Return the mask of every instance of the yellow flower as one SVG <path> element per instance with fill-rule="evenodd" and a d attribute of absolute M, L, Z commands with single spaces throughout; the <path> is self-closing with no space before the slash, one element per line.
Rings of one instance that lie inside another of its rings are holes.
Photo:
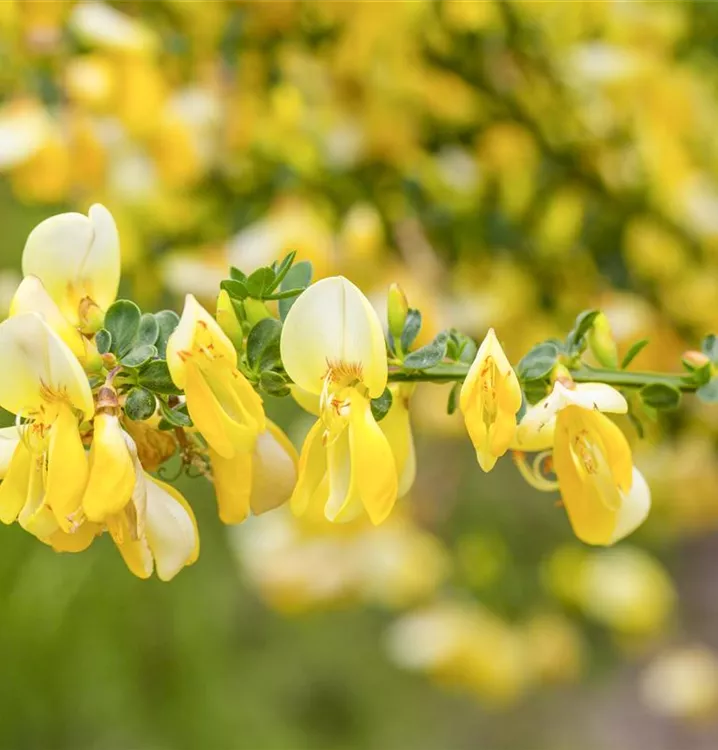
<path fill-rule="evenodd" d="M 400 499 L 410 490 L 414 482 L 416 474 L 416 459 L 414 443 L 409 414 L 409 403 L 414 387 L 410 384 L 395 384 L 389 387 L 393 396 L 392 405 L 389 411 L 379 424 L 391 447 L 395 460 L 398 482 L 398 491 L 397 495 Z"/>
<path fill-rule="evenodd" d="M 88 520 L 95 522 L 104 522 L 108 517 L 120 512 L 130 501 L 136 478 L 133 461 L 126 444 L 125 434 L 120 425 L 117 407 L 111 406 L 106 407 L 102 406 L 103 391 L 108 389 L 101 389 L 98 410 L 94 420 L 94 433 L 89 458 L 89 476 L 82 499 L 82 509 Z"/>
<path fill-rule="evenodd" d="M 55 302 L 49 295 L 39 278 L 30 275 L 25 277 L 20 284 L 11 302 L 9 316 L 32 312 L 39 313 L 45 321 L 65 343 L 76 357 L 81 360 L 85 357 L 86 353 L 85 341 L 77 328 L 70 324 L 64 316 Z"/>
<path fill-rule="evenodd" d="M 79 429 L 79 422 L 93 415 L 94 405 L 88 381 L 79 363 L 68 348 L 37 313 L 28 313 L 13 317 L 0 324 L 0 349 L 3 353 L 3 366 L 0 370 L 0 406 L 17 415 L 19 434 L 0 489 L 0 520 L 8 524 L 18 519 L 24 528 L 45 541 L 58 530 L 69 532 L 75 527 L 71 517 L 79 507 L 88 474 L 87 461 Z M 6 461 L 10 446 L 6 444 L 2 454 Z"/>
<path fill-rule="evenodd" d="M 64 317 L 76 328 L 85 323 L 83 312 L 90 306 L 95 305 L 105 311 L 115 300 L 120 280 L 120 259 L 119 238 L 113 217 L 103 205 L 96 204 L 91 207 L 87 216 L 75 212 L 61 214 L 48 218 L 35 227 L 29 235 L 23 252 L 22 267 L 24 275 L 37 277 Z"/>
<path fill-rule="evenodd" d="M 193 564 L 199 556 L 199 536 L 194 513 L 184 497 L 174 488 L 152 477 L 144 471 L 138 457 L 134 441 L 123 432 L 124 451 L 128 454 L 133 465 L 133 485 L 125 508 L 107 520 L 107 527 L 126 564 L 132 573 L 140 578 L 149 578 L 155 569 L 160 580 L 169 581 L 185 566 Z"/>
<path fill-rule="evenodd" d="M 227 524 L 238 524 L 245 520 L 251 511 L 255 516 L 278 507 L 289 499 L 296 485 L 298 456 L 294 447 L 280 428 L 268 419 L 266 431 L 259 433 L 253 451 L 240 453 L 229 459 L 224 458 L 210 448 L 209 453 L 212 467 L 220 519 Z"/>
<path fill-rule="evenodd" d="M 622 431 L 603 412 L 626 413 L 627 403 L 620 393 L 606 384 L 594 383 L 579 384 L 570 389 L 557 381 L 550 396 L 529 409 L 518 427 L 512 447 L 520 451 L 517 463 L 528 481 L 539 489 L 548 490 L 559 489 L 576 537 L 589 544 L 610 545 L 630 534 L 644 521 L 650 508 L 650 492 L 640 472 L 633 467 L 630 447 Z M 542 471 L 542 461 L 548 457 L 552 447 L 552 467 L 557 477 L 556 484 L 545 478 Z M 526 464 L 523 454 L 526 450 L 541 451 L 531 470 Z"/>
<path fill-rule="evenodd" d="M 188 294 L 180 323 L 168 341 L 167 362 L 174 383 L 185 392 L 188 411 L 196 427 L 216 454 L 225 459 L 232 459 L 239 453 L 251 451 L 259 433 L 265 431 L 266 423 L 261 400 L 248 381 L 237 369 L 237 353 L 231 342 L 215 320 L 192 296 Z"/>
<path fill-rule="evenodd" d="M 320 417 L 307 436 L 300 456 L 298 482 L 291 499 L 292 510 L 301 515 L 310 507 L 323 506 L 326 517 L 331 521 L 351 520 L 365 509 L 374 524 L 379 524 L 388 516 L 396 500 L 398 489 L 397 471 L 389 442 L 372 415 L 369 401 L 383 393 L 388 377 L 385 342 L 380 321 L 366 298 L 357 287 L 343 277 L 330 277 L 310 286 L 295 302 L 284 323 L 281 341 L 282 358 L 286 371 L 299 388 L 320 397 Z"/>
<path fill-rule="evenodd" d="M 519 382 L 496 337 L 493 329 L 489 329 L 461 388 L 460 407 L 481 468 L 487 472 L 493 468 L 497 460 L 508 450 L 516 428 L 516 414 L 521 406 L 522 398 Z"/>

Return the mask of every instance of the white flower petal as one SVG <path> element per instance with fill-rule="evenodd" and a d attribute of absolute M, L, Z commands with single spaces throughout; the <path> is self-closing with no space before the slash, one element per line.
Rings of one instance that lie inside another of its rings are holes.
<path fill-rule="evenodd" d="M 0 429 L 0 480 L 4 479 L 14 452 L 20 440 L 19 430 L 14 426 Z"/>
<path fill-rule="evenodd" d="M 387 381 L 386 347 L 382 327 L 377 315 L 367 299 L 356 286 L 343 277 L 331 277 L 315 283 L 300 295 L 292 307 L 284 323 L 281 341 L 282 360 L 287 371 L 294 382 L 306 391 L 317 394 L 321 392 L 324 377 L 330 363 L 359 364 L 362 369 L 362 380 L 369 390 L 372 397 L 378 397 L 383 391 Z"/>
<path fill-rule="evenodd" d="M 197 544 L 197 532 L 194 520 L 183 503 L 173 496 L 166 485 L 162 485 L 147 474 L 146 537 L 154 557 L 158 577 L 164 581 L 170 580 L 186 565 L 193 561 Z"/>
<path fill-rule="evenodd" d="M 52 298 L 71 323 L 78 324 L 78 306 L 83 297 L 88 297 L 103 309 L 109 307 L 115 299 L 120 282 L 121 263 L 118 232 L 114 220 L 108 210 L 99 204 L 90 207 L 89 216 L 72 212 L 60 214 L 49 218 L 37 225 L 29 235 L 23 252 L 22 265 L 24 275 L 33 275 L 39 278 Z"/>
<path fill-rule="evenodd" d="M 618 515 L 616 527 L 613 534 L 612 543 L 617 542 L 634 532 L 647 518 L 651 505 L 651 495 L 649 487 L 641 472 L 634 466 L 632 486 L 629 492 L 623 496 L 623 502 Z"/>
<path fill-rule="evenodd" d="M 94 404 L 88 380 L 79 362 L 64 342 L 57 336 L 37 313 L 28 313 L 12 317 L 0 324 L 0 350 L 3 360 L 0 370 L 0 406 L 16 414 L 22 414 L 38 408 L 42 402 L 41 392 L 44 387 L 55 394 L 65 396 L 73 406 L 89 418 L 94 412 Z"/>

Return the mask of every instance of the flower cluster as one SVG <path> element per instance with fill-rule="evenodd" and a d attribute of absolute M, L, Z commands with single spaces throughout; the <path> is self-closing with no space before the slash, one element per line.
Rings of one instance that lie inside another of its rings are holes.
<path fill-rule="evenodd" d="M 176 490 L 148 473 L 175 459 L 183 471 L 204 475 L 214 482 L 221 521 L 233 525 L 289 502 L 295 515 L 343 523 L 362 517 L 381 525 L 415 480 L 416 462 L 409 414 L 414 385 L 418 380 L 454 380 L 448 408 L 461 410 L 481 468 L 490 472 L 499 457 L 511 449 L 522 475 L 538 490 L 559 490 L 575 534 L 588 544 L 609 545 L 628 535 L 644 521 L 650 508 L 650 489 L 634 465 L 626 437 L 605 413 L 627 413 L 625 396 L 603 380 L 642 385 L 641 398 L 656 408 L 672 404 L 683 388 L 713 398 L 712 336 L 703 347 L 709 354 L 686 358 L 687 375 L 643 376 L 618 368 L 610 331 L 597 311 L 582 314 L 564 344 L 546 341 L 529 352 L 514 371 L 491 329 L 480 346 L 453 328 L 416 348 L 422 318 L 395 284 L 389 292 L 387 333 L 364 293 L 344 277 L 330 277 L 311 284 L 311 266 L 294 262 L 294 254 L 248 275 L 233 267 L 219 294 L 216 318 L 188 294 L 181 318 L 170 311 L 143 314 L 133 302 L 115 299 L 120 281 L 120 241 L 112 215 L 98 203 L 85 215 L 67 212 L 45 220 L 29 234 L 22 258 L 23 278 L 12 300 L 10 317 L 0 325 L 0 345 L 5 365 L 0 373 L 0 404 L 15 420 L 2 434 L 0 520 L 20 526 L 58 551 L 81 551 L 107 530 L 133 573 L 167 580 L 198 557 L 199 541 L 193 510 Z M 317 417 L 298 455 L 280 428 L 266 417 L 261 394 L 292 397 Z M 587 347 L 610 368 L 586 370 L 582 355 Z"/>

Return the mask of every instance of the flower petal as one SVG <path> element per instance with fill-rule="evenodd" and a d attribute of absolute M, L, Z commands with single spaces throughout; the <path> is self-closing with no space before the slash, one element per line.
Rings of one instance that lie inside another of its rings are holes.
<path fill-rule="evenodd" d="M 131 499 L 135 486 L 135 472 L 133 462 L 117 417 L 109 414 L 99 413 L 95 418 L 95 426 L 89 461 L 89 477 L 82 500 L 82 507 L 89 521 L 100 522 L 122 511 Z"/>
<path fill-rule="evenodd" d="M 373 524 L 377 525 L 383 522 L 392 510 L 398 494 L 398 481 L 395 461 L 389 442 L 372 415 L 369 401 L 355 391 L 351 401 L 349 431 L 352 472 L 363 504 Z"/>
<path fill-rule="evenodd" d="M 217 322 L 192 294 L 188 294 L 185 299 L 185 303 L 179 324 L 168 339 L 166 359 L 173 380 L 179 388 L 185 389 L 185 371 L 188 354 L 192 354 L 198 344 L 211 351 L 213 357 L 226 360 L 235 368 L 237 364 L 237 353 L 232 343 Z"/>
<path fill-rule="evenodd" d="M 647 482 L 639 470 L 634 465 L 631 489 L 623 497 L 623 502 L 619 511 L 616 524 L 611 541 L 613 543 L 617 542 L 634 532 L 646 519 L 651 507 L 651 494 Z"/>
<path fill-rule="evenodd" d="M 410 490 L 415 478 L 416 470 L 416 460 L 414 443 L 406 397 L 401 393 L 401 387 L 393 386 L 392 390 L 393 402 L 389 411 L 379 424 L 391 447 L 395 460 L 397 473 L 399 478 L 398 497 L 402 497 Z"/>
<path fill-rule="evenodd" d="M 75 527 L 69 517 L 80 507 L 89 472 L 87 457 L 81 438 L 76 418 L 69 407 L 62 405 L 50 430 L 47 458 L 47 472 L 45 487 L 46 501 L 53 511 L 61 530 L 69 532 Z"/>
<path fill-rule="evenodd" d="M 363 293 L 353 284 L 343 277 L 331 277 L 314 283 L 298 297 L 285 319 L 281 340 L 282 361 L 289 376 L 298 386 L 311 393 L 320 394 L 329 363 L 361 364 L 362 372 L 361 379 L 373 398 L 380 396 L 386 386 L 387 375 L 386 347 L 382 326 L 376 313 Z"/>
<path fill-rule="evenodd" d="M 278 507 L 287 501 L 291 496 L 297 481 L 297 470 L 298 458 L 297 451 L 282 430 L 271 421 L 267 421 L 267 429 L 258 436 L 252 459 L 251 509 L 254 514 L 258 515 Z"/>
<path fill-rule="evenodd" d="M 8 470 L 16 448 L 20 441 L 20 436 L 18 428 L 13 426 L 13 427 L 0 428 L 0 480 L 4 479 Z"/>
<path fill-rule="evenodd" d="M 195 517 L 190 507 L 182 495 L 172 487 L 147 475 L 147 501 L 146 536 L 154 558 L 158 577 L 164 581 L 169 581 L 185 566 L 195 562 L 199 554 L 199 537 Z"/>
<path fill-rule="evenodd" d="M 20 284 L 11 303 L 9 312 L 10 316 L 31 312 L 39 313 L 50 327 L 63 340 L 78 359 L 82 359 L 85 354 L 84 340 L 78 330 L 71 325 L 63 315 L 54 300 L 50 297 L 39 278 L 32 276 L 26 276 Z"/>
<path fill-rule="evenodd" d="M 297 483 L 290 499 L 290 507 L 295 515 L 300 516 L 308 510 L 316 492 L 320 486 L 327 473 L 327 453 L 323 443 L 324 426 L 321 420 L 317 420 L 310 430 L 305 439 L 299 458 Z"/>
<path fill-rule="evenodd" d="M 210 448 L 209 453 L 213 474 L 215 491 L 220 519 L 225 524 L 232 525 L 241 523 L 250 515 L 250 497 L 252 486 L 252 455 L 250 451 L 239 452 L 230 458 L 225 458 Z"/>
<path fill-rule="evenodd" d="M 86 417 L 91 417 L 94 411 L 94 404 L 88 380 L 79 362 L 67 346 L 37 313 L 26 313 L 8 319 L 0 324 L 0 350 L 3 356 L 3 365 L 0 369 L 0 406 L 15 414 L 26 414 L 39 409 L 44 400 L 42 395 L 43 389 L 49 389 L 53 394 L 63 396 Z"/>
<path fill-rule="evenodd" d="M 90 208 L 88 216 L 73 212 L 60 214 L 49 218 L 37 225 L 30 233 L 23 252 L 22 268 L 24 274 L 37 276 L 41 281 L 66 318 L 75 326 L 79 323 L 79 303 L 87 296 L 103 309 L 107 309 L 116 297 L 120 279 L 121 263 L 118 232 L 113 217 L 103 205 L 95 204 Z"/>
<path fill-rule="evenodd" d="M 0 521 L 5 524 L 11 524 L 16 520 L 27 499 L 32 461 L 32 455 L 23 443 L 19 442 L 16 446 L 3 481 L 0 485 Z"/>

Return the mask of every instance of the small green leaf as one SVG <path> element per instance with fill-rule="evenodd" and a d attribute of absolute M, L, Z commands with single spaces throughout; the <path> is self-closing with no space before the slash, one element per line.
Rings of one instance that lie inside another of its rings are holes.
<path fill-rule="evenodd" d="M 272 284 L 274 277 L 274 271 L 268 267 L 260 267 L 247 277 L 246 288 L 250 296 L 256 299 L 262 299 L 264 294 Z"/>
<path fill-rule="evenodd" d="M 279 347 L 282 325 L 279 321 L 273 318 L 265 318 L 257 323 L 251 330 L 247 339 L 246 352 L 249 365 L 255 371 L 266 369 L 268 364 L 279 360 Z"/>
<path fill-rule="evenodd" d="M 452 387 L 448 397 L 447 406 L 447 414 L 451 415 L 455 413 L 459 403 L 459 398 L 462 384 L 460 382 L 456 382 Z"/>
<path fill-rule="evenodd" d="M 709 334 L 704 339 L 701 346 L 702 351 L 714 364 L 718 364 L 718 337 L 714 334 Z"/>
<path fill-rule="evenodd" d="M 269 370 L 265 370 L 260 375 L 260 387 L 269 394 L 274 396 L 281 397 L 286 396 L 290 394 L 290 390 L 284 377 L 279 373 Z"/>
<path fill-rule="evenodd" d="M 157 406 L 157 402 L 155 396 L 146 389 L 138 387 L 134 387 L 128 392 L 124 407 L 125 414 L 134 421 L 143 421 L 152 417 L 156 410 Z"/>
<path fill-rule="evenodd" d="M 681 393 L 677 388 L 663 383 L 649 383 L 639 390 L 639 394 L 644 404 L 658 410 L 671 410 L 677 408 L 681 399 Z"/>
<path fill-rule="evenodd" d="M 111 335 L 111 351 L 121 358 L 132 349 L 139 330 L 141 315 L 140 309 L 134 302 L 127 300 L 118 300 L 110 306 L 105 317 L 105 327 Z"/>
<path fill-rule="evenodd" d="M 247 278 L 246 274 L 236 267 L 232 266 L 230 268 L 230 275 L 231 279 L 241 282 L 246 282 Z"/>
<path fill-rule="evenodd" d="M 250 293 L 248 288 L 246 282 L 233 279 L 228 280 L 223 280 L 220 284 L 221 289 L 227 292 L 231 298 L 236 299 L 243 300 L 250 296 Z"/>
<path fill-rule="evenodd" d="M 16 425 L 16 416 L 10 412 L 0 407 L 0 428 L 10 427 Z"/>
<path fill-rule="evenodd" d="M 98 331 L 95 336 L 95 344 L 98 350 L 101 355 L 109 353 L 111 351 L 112 341 L 112 336 L 108 330 L 103 328 Z"/>
<path fill-rule="evenodd" d="M 714 377 L 706 384 L 700 387 L 696 392 L 698 398 L 705 403 L 718 403 L 718 377 Z"/>
<path fill-rule="evenodd" d="M 304 288 L 295 288 L 273 293 L 264 295 L 263 299 L 268 300 L 284 300 L 299 296 L 304 290 Z"/>
<path fill-rule="evenodd" d="M 161 400 L 158 401 L 161 415 L 169 424 L 175 427 L 188 427 L 192 426 L 192 421 L 186 412 L 186 406 L 184 405 L 174 408 L 170 408 L 166 403 Z"/>
<path fill-rule="evenodd" d="M 568 353 L 572 355 L 579 354 L 585 349 L 586 343 L 585 338 L 600 310 L 588 310 L 580 313 L 577 317 L 573 328 L 568 335 L 566 342 L 566 349 Z"/>
<path fill-rule="evenodd" d="M 275 273 L 275 277 L 267 291 L 271 292 L 279 286 L 282 282 L 291 268 L 296 256 L 296 251 L 291 251 L 281 262 L 276 268 Z M 270 298 L 265 296 L 265 299 Z"/>
<path fill-rule="evenodd" d="M 632 345 L 624 357 L 620 365 L 621 369 L 626 369 L 635 358 L 645 347 L 649 343 L 649 339 L 641 339 Z"/>
<path fill-rule="evenodd" d="M 393 398 L 391 392 L 387 386 L 379 397 L 371 400 L 371 408 L 372 414 L 377 422 L 381 421 L 387 414 L 392 406 Z"/>
<path fill-rule="evenodd" d="M 422 323 L 421 311 L 411 308 L 408 311 L 403 330 L 400 339 L 401 347 L 404 352 L 408 352 L 414 342 L 420 331 Z"/>
<path fill-rule="evenodd" d="M 286 291 L 297 288 L 306 289 L 311 283 L 313 271 L 310 261 L 301 261 L 293 265 L 287 273 L 280 286 L 281 291 Z M 281 320 L 284 320 L 295 301 L 298 297 L 293 296 L 287 299 L 280 299 L 278 306 Z"/>
<path fill-rule="evenodd" d="M 522 382 L 542 379 L 548 376 L 555 365 L 559 355 L 559 350 L 557 345 L 553 342 L 544 342 L 534 346 L 519 362 L 516 369 L 517 375 Z"/>
<path fill-rule="evenodd" d="M 425 369 L 434 366 L 442 361 L 446 353 L 448 336 L 447 332 L 443 331 L 436 336 L 433 341 L 425 346 L 418 349 L 406 356 L 403 363 L 404 367 L 408 369 Z"/>
<path fill-rule="evenodd" d="M 141 345 L 135 347 L 124 356 L 119 362 L 125 367 L 136 369 L 141 367 L 157 356 L 157 350 L 155 346 L 151 345 Z"/>
<path fill-rule="evenodd" d="M 174 311 L 168 310 L 164 310 L 155 314 L 155 319 L 157 320 L 159 331 L 155 344 L 157 348 L 159 357 L 162 359 L 166 358 L 167 343 L 169 338 L 179 324 L 180 318 Z"/>
<path fill-rule="evenodd" d="M 138 375 L 138 384 L 155 393 L 166 395 L 177 395 L 183 393 L 173 382 L 166 361 L 161 359 L 150 362 Z"/>
<path fill-rule="evenodd" d="M 156 342 L 160 333 L 159 324 L 155 316 L 149 312 L 141 316 L 136 342 L 136 345 L 154 345 Z"/>
<path fill-rule="evenodd" d="M 548 391 L 547 383 L 545 379 L 540 380 L 526 381 L 522 381 L 522 387 L 526 402 L 531 405 L 535 404 L 546 396 Z"/>

